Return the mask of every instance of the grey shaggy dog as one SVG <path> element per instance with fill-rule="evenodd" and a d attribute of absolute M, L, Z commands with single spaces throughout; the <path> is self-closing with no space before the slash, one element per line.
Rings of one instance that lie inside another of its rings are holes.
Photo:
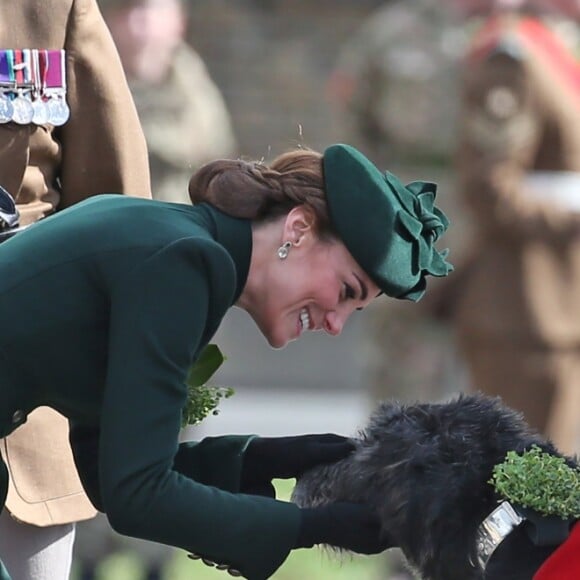
<path fill-rule="evenodd" d="M 506 407 L 496 398 L 463 395 L 447 403 L 402 405 L 394 402 L 383 402 L 372 416 L 368 425 L 355 439 L 356 449 L 351 456 L 337 463 L 308 471 L 297 483 L 291 500 L 303 507 L 311 507 L 336 501 L 349 501 L 368 504 L 374 507 L 380 516 L 383 532 L 393 547 L 400 547 L 411 567 L 426 580 L 530 580 L 541 564 L 556 547 L 535 547 L 521 525 L 511 533 L 495 551 L 484 573 L 469 562 L 476 562 L 475 539 L 478 526 L 498 504 L 498 498 L 489 482 L 494 465 L 502 462 L 510 449 L 520 453 L 535 444 L 550 454 L 560 455 L 553 446 L 528 427 L 521 415 Z M 576 464 L 568 457 L 569 465 Z"/>

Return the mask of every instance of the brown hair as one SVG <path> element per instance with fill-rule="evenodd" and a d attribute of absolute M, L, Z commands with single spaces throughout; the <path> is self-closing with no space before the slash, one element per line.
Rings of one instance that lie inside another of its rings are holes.
<path fill-rule="evenodd" d="M 277 218 L 287 214 L 294 206 L 305 205 L 312 209 L 316 217 L 316 231 L 321 238 L 336 237 L 330 220 L 324 187 L 322 157 L 320 153 L 305 149 L 299 149 L 279 155 L 268 165 L 262 163 L 239 160 L 216 160 L 205 165 L 194 174 L 189 183 L 189 193 L 193 204 L 206 202 L 234 217 L 244 218 L 259 222 Z"/>

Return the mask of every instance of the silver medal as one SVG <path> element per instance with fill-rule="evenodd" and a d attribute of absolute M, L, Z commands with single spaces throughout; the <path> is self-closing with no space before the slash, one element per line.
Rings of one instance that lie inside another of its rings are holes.
<path fill-rule="evenodd" d="M 37 125 L 43 125 L 49 123 L 49 113 L 47 105 L 41 98 L 36 98 L 32 103 L 33 111 L 33 115 L 32 122 Z"/>
<path fill-rule="evenodd" d="M 70 116 L 70 110 L 63 96 L 52 97 L 46 104 L 48 110 L 49 122 L 55 126 L 60 126 L 66 123 Z"/>
<path fill-rule="evenodd" d="M 13 109 L 12 120 L 16 123 L 23 125 L 30 124 L 32 121 L 34 112 L 31 101 L 23 96 L 19 94 L 12 102 Z"/>
<path fill-rule="evenodd" d="M 4 124 L 11 121 L 13 116 L 13 106 L 11 100 L 5 95 L 0 94 L 0 124 Z"/>

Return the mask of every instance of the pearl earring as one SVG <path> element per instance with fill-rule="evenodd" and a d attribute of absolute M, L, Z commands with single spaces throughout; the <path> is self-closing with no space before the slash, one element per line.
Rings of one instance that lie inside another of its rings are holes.
<path fill-rule="evenodd" d="M 288 241 L 287 241 L 280 246 L 277 251 L 277 256 L 278 254 L 279 259 L 283 260 L 287 258 L 289 251 L 292 246 L 292 242 Z"/>

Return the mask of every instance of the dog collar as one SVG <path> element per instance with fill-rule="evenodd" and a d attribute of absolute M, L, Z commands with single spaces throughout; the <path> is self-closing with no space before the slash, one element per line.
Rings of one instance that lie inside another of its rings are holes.
<path fill-rule="evenodd" d="M 476 534 L 476 543 L 477 561 L 484 572 L 492 555 L 497 548 L 508 535 L 526 519 L 517 513 L 508 501 L 503 501 L 500 505 L 491 512 L 483 521 L 479 527 Z"/>

